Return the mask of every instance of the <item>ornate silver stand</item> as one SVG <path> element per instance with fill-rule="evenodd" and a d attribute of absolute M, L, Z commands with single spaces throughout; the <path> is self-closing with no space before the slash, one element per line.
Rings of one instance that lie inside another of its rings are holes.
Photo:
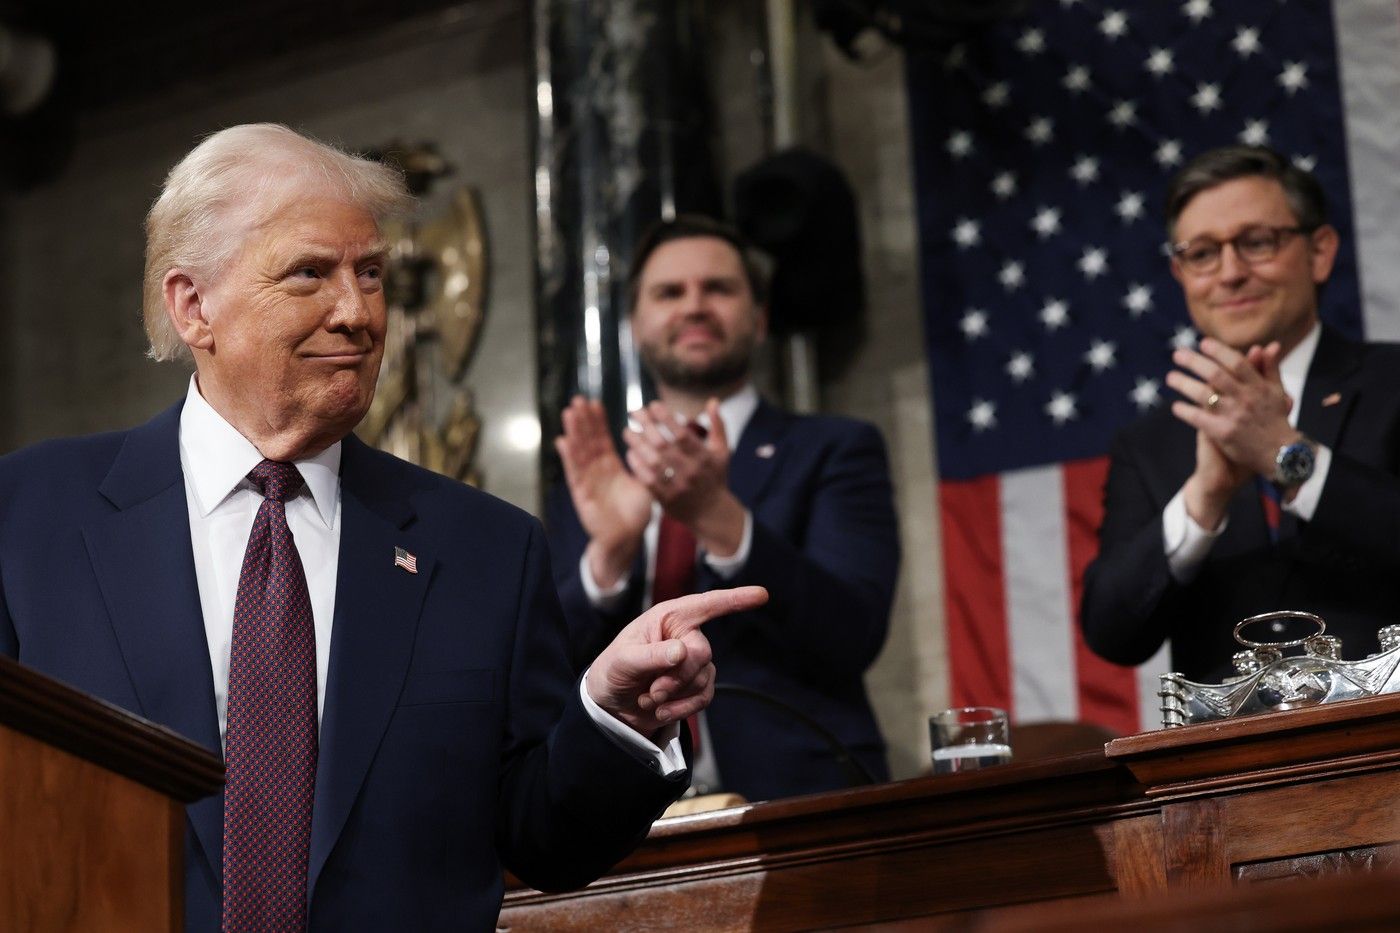
<path fill-rule="evenodd" d="M 1205 684 L 1188 681 L 1180 673 L 1161 674 L 1162 725 L 1168 728 L 1250 714 L 1297 708 L 1400 691 L 1400 625 L 1385 626 L 1378 633 L 1381 651 L 1357 662 L 1341 660 L 1341 640 L 1325 634 L 1325 620 L 1306 612 L 1286 610 L 1258 615 L 1243 620 L 1235 626 L 1234 637 L 1245 649 L 1233 656 L 1237 675 L 1219 684 Z M 1304 638 L 1275 642 L 1260 642 L 1244 638 L 1243 631 L 1253 624 L 1284 619 L 1301 620 L 1316 624 L 1317 632 Z M 1302 655 L 1283 656 L 1284 649 L 1302 648 Z"/>

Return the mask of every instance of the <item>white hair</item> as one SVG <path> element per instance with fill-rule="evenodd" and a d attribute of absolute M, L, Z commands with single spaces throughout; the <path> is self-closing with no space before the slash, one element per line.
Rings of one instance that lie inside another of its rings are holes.
<path fill-rule="evenodd" d="M 146 217 L 146 257 L 143 292 L 143 318 L 153 360 L 174 360 L 191 356 L 164 307 L 164 278 L 171 269 L 185 269 L 212 280 L 246 241 L 248 234 L 288 202 L 311 191 L 327 191 L 371 215 L 377 223 L 411 210 L 413 202 L 398 171 L 381 163 L 353 155 L 277 124 L 264 123 L 233 126 L 207 137 L 170 170 L 162 190 Z"/>

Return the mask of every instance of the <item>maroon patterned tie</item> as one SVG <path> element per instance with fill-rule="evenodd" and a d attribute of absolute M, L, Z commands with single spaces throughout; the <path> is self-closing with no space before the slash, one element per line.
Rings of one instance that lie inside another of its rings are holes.
<path fill-rule="evenodd" d="M 263 460 L 248 476 L 265 497 L 255 517 L 240 575 L 233 624 L 227 706 L 223 926 L 226 933 L 245 931 L 300 931 L 306 929 L 306 884 L 317 754 L 317 713 L 315 632 L 305 573 L 285 516 L 285 501 L 299 490 L 303 481 L 293 464 Z"/>

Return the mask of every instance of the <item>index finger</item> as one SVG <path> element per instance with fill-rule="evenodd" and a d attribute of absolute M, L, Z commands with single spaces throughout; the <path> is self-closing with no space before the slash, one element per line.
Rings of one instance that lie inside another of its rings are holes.
<path fill-rule="evenodd" d="M 1199 344 L 1199 352 L 1213 360 L 1238 379 L 1248 379 L 1258 373 L 1249 363 L 1244 355 L 1215 338 L 1204 337 Z"/>
<path fill-rule="evenodd" d="M 735 588 L 715 590 L 685 596 L 660 604 L 656 608 L 664 610 L 661 622 L 662 635 L 666 638 L 677 638 L 697 629 L 707 621 L 722 616 L 755 608 L 766 603 L 769 597 L 768 591 L 762 586 L 744 586 Z"/>

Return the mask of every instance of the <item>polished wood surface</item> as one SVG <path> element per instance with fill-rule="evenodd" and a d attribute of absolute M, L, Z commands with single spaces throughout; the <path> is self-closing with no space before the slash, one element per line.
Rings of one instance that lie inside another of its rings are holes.
<path fill-rule="evenodd" d="M 0 657 L 0 868 L 0 931 L 172 931 L 182 928 L 184 804 L 219 790 L 224 766 L 218 757 L 170 732 Z"/>
<path fill-rule="evenodd" d="M 983 929 L 1068 902 L 1079 908 L 1186 892 L 1366 870 L 1388 865 L 1400 836 L 1400 695 L 1114 739 L 1100 751 L 837 793 L 753 805 L 659 822 L 641 848 L 606 877 L 574 895 L 547 895 L 519 888 L 509 890 L 500 925 L 511 930 L 666 929 L 740 930 L 865 929 Z"/>
<path fill-rule="evenodd" d="M 113 705 L 105 703 L 0 655 L 0 724 L 20 731 L 186 803 L 207 797 L 222 787 L 224 770 L 221 758 L 178 734 Z"/>

